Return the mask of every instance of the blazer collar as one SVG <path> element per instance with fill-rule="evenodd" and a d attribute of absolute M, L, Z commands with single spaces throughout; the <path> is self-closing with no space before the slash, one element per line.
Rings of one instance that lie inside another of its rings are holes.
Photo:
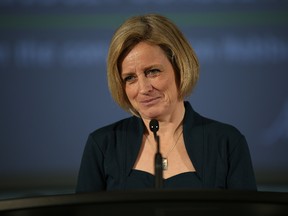
<path fill-rule="evenodd" d="M 204 161 L 205 160 L 204 155 L 204 146 L 205 148 L 204 141 L 204 133 L 203 120 L 204 118 L 194 111 L 192 107 L 189 102 L 184 102 L 185 108 L 185 113 L 184 117 L 183 126 L 184 142 L 189 156 L 191 160 L 196 171 L 196 173 L 200 179 L 203 179 Z"/>
<path fill-rule="evenodd" d="M 189 156 L 196 170 L 196 173 L 201 180 L 203 178 L 204 160 L 204 133 L 203 120 L 204 118 L 194 111 L 192 107 L 188 101 L 184 101 L 185 108 L 185 112 L 183 124 L 183 132 L 185 145 Z M 127 133 L 126 142 L 126 152 L 127 156 L 126 167 L 126 176 L 128 176 L 133 168 L 140 150 L 145 126 L 141 118 L 140 118 L 134 116 L 129 119 L 128 124 L 126 128 Z"/>
<path fill-rule="evenodd" d="M 127 156 L 126 167 L 126 176 L 128 176 L 133 168 L 133 167 L 135 163 L 141 147 L 144 130 L 145 127 L 143 122 L 141 118 L 134 116 L 132 117 L 131 117 L 129 122 L 127 126 L 127 135 L 126 152 Z"/>

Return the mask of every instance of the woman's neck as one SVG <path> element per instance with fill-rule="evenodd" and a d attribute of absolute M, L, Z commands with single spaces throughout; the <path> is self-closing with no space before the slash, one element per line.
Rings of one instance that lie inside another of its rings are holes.
<path fill-rule="evenodd" d="M 160 136 L 170 137 L 171 135 L 174 136 L 182 127 L 182 122 L 185 114 L 185 110 L 184 103 L 178 103 L 180 104 L 176 107 L 175 111 L 168 116 L 164 116 L 154 119 L 158 120 L 159 125 L 159 129 L 156 133 Z M 149 127 L 149 124 L 151 120 L 152 119 L 143 119 L 145 125 L 147 129 L 147 132 L 150 136 L 150 134 L 154 134 L 150 131 Z"/>

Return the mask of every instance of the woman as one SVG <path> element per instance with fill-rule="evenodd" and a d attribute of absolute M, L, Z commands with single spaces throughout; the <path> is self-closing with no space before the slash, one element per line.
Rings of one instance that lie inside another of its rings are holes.
<path fill-rule="evenodd" d="M 198 79 L 199 73 L 199 64 L 195 53 L 183 35 L 175 25 L 165 17 L 155 14 L 150 14 L 142 16 L 136 16 L 129 19 L 122 24 L 115 33 L 111 42 L 108 55 L 107 68 L 109 88 L 114 99 L 123 109 L 134 115 L 99 129 L 90 134 L 84 151 L 78 178 L 76 192 L 88 192 L 106 190 L 150 189 L 154 187 L 155 177 L 155 167 L 154 158 L 157 148 L 153 132 L 150 131 L 149 126 L 151 119 L 156 119 L 159 123 L 157 134 L 160 138 L 160 152 L 163 157 L 163 188 L 172 189 L 197 189 L 201 188 L 206 189 L 220 188 L 229 189 L 256 190 L 256 184 L 248 146 L 244 137 L 235 127 L 203 117 L 194 111 L 189 102 L 185 101 L 192 91 Z"/>

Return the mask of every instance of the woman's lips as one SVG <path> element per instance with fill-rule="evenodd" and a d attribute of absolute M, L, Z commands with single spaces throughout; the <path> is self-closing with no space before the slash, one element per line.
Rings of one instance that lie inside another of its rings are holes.
<path fill-rule="evenodd" d="M 140 104 L 144 105 L 145 106 L 151 106 L 159 102 L 160 98 L 161 97 L 156 97 L 154 98 L 142 100 L 141 99 Z"/>

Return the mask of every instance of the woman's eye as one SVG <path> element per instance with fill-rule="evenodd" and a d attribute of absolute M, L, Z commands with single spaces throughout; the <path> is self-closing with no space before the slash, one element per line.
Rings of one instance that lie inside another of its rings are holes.
<path fill-rule="evenodd" d="M 157 74 L 161 71 L 158 69 L 151 69 L 147 71 L 146 72 L 146 76 L 154 76 L 159 75 Z"/>
<path fill-rule="evenodd" d="M 133 82 L 135 79 L 135 77 L 131 75 L 124 77 L 123 81 L 126 83 L 129 82 Z"/>

